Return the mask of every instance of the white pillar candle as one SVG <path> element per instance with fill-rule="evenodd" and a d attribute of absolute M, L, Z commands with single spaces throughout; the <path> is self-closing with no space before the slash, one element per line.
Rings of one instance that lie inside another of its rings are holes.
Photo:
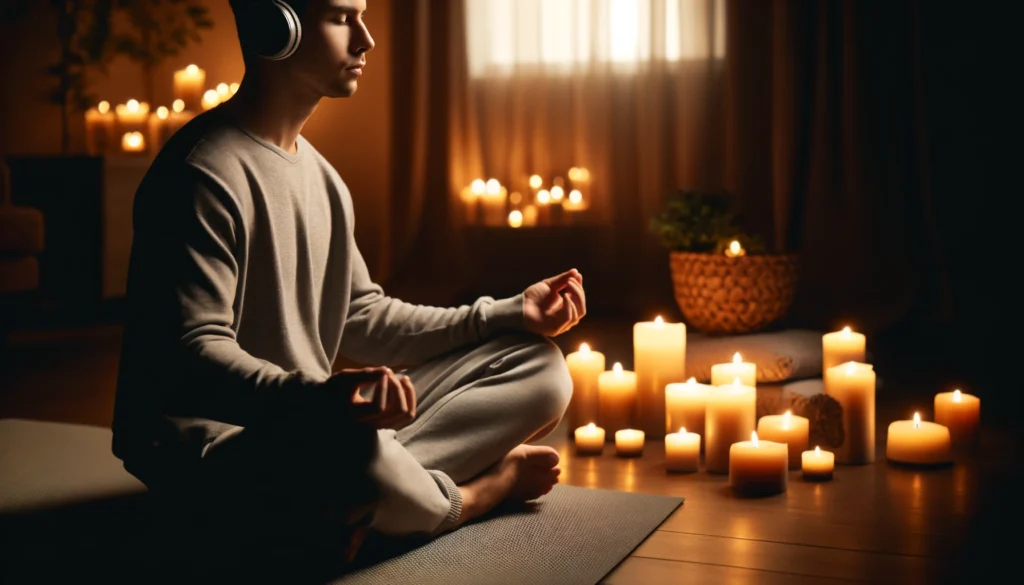
<path fill-rule="evenodd" d="M 183 69 L 175 71 L 173 77 L 173 88 L 174 98 L 182 100 L 185 105 L 185 109 L 195 112 L 200 111 L 206 82 L 206 71 L 191 63 Z"/>
<path fill-rule="evenodd" d="M 801 464 L 801 454 L 807 449 L 809 441 L 809 420 L 801 416 L 792 415 L 791 410 L 782 415 L 767 415 L 760 418 L 757 425 L 757 434 L 763 440 L 787 444 L 789 451 L 789 464 L 791 469 L 799 469 Z"/>
<path fill-rule="evenodd" d="M 711 386 L 720 386 L 730 384 L 734 379 L 738 378 L 742 384 L 747 386 L 756 387 L 756 364 L 748 362 L 743 362 L 741 353 L 735 353 L 731 362 L 712 365 L 711 374 Z"/>
<path fill-rule="evenodd" d="M 150 107 L 148 103 L 130 99 L 124 104 L 119 104 L 115 107 L 115 111 L 118 127 L 118 131 L 124 134 L 132 132 L 147 132 Z"/>
<path fill-rule="evenodd" d="M 808 481 L 826 481 L 832 479 L 834 470 L 834 454 L 830 452 L 821 450 L 817 445 L 813 451 L 809 450 L 805 451 L 801 454 L 802 472 L 804 479 Z"/>
<path fill-rule="evenodd" d="M 109 102 L 103 100 L 96 106 L 86 111 L 85 116 L 86 141 L 88 154 L 92 156 L 100 156 L 109 154 L 116 149 L 117 135 L 117 123 L 116 114 L 110 108 Z"/>
<path fill-rule="evenodd" d="M 835 449 L 836 462 L 848 464 L 869 464 L 875 460 L 875 411 L 876 375 L 871 365 L 857 362 L 846 362 L 826 370 L 824 379 L 825 393 L 833 397 L 842 407 L 843 442 Z"/>
<path fill-rule="evenodd" d="M 599 454 L 603 452 L 606 435 L 605 430 L 591 422 L 585 426 L 581 426 L 575 429 L 575 443 L 578 453 L 583 454 Z"/>
<path fill-rule="evenodd" d="M 639 322 L 634 324 L 633 331 L 634 368 L 637 379 L 637 403 L 636 408 L 637 426 L 652 438 L 662 438 L 668 430 L 666 419 L 666 384 L 685 381 L 686 326 L 682 323 L 667 323 L 659 316 L 651 322 Z"/>
<path fill-rule="evenodd" d="M 625 457 L 631 457 L 640 456 L 643 450 L 645 437 L 643 430 L 631 429 L 622 429 L 615 432 L 615 442 L 617 455 Z"/>
<path fill-rule="evenodd" d="M 573 393 L 569 407 L 566 414 L 570 428 L 574 429 L 587 421 L 594 421 L 599 420 L 599 399 L 598 380 L 601 373 L 605 370 L 606 364 L 605 355 L 600 352 L 591 350 L 588 344 L 583 343 L 577 352 L 572 352 L 566 356 L 566 362 L 573 384 Z"/>
<path fill-rule="evenodd" d="M 788 450 L 785 444 L 759 440 L 756 432 L 752 432 L 749 441 L 734 442 L 730 447 L 729 464 L 729 484 L 734 490 L 747 494 L 765 495 L 785 492 L 787 488 L 788 474 Z"/>
<path fill-rule="evenodd" d="M 149 116 L 148 123 L 148 138 L 150 147 L 154 154 L 160 150 L 169 136 L 169 123 L 170 111 L 166 106 L 161 106 L 156 110 L 155 115 Z"/>
<path fill-rule="evenodd" d="M 668 383 L 665 392 L 667 429 L 672 429 L 684 427 L 699 435 L 705 435 L 705 414 L 707 399 L 713 386 L 698 383 L 692 376 L 686 383 Z"/>
<path fill-rule="evenodd" d="M 599 373 L 598 381 L 599 401 L 599 424 L 610 431 L 615 431 L 630 428 L 632 424 L 636 395 L 636 376 L 634 372 L 623 369 L 620 363 L 615 363 L 612 370 Z"/>
<path fill-rule="evenodd" d="M 707 471 L 713 473 L 727 473 L 729 469 L 730 449 L 732 444 L 746 439 L 756 429 L 756 391 L 754 387 L 742 384 L 738 378 L 730 384 L 713 388 L 707 397 L 705 421 L 705 461 Z"/>
<path fill-rule="evenodd" d="M 681 428 L 678 432 L 665 434 L 665 463 L 667 471 L 684 472 L 695 472 L 699 470 L 701 440 L 699 434 L 692 432 L 688 432 L 686 428 Z"/>
<path fill-rule="evenodd" d="M 957 449 L 976 446 L 979 438 L 980 402 L 979 398 L 956 389 L 952 392 L 937 393 L 934 400 L 934 414 L 936 423 L 946 426 L 949 430 L 953 447 Z"/>
<path fill-rule="evenodd" d="M 485 183 L 485 188 L 484 193 L 480 195 L 479 202 L 482 207 L 483 221 L 486 226 L 498 227 L 506 225 L 507 221 L 506 203 L 507 199 L 507 189 L 500 184 L 496 179 L 492 178 Z"/>
<path fill-rule="evenodd" d="M 888 430 L 886 450 L 886 456 L 888 460 L 900 463 L 922 465 L 938 465 L 947 463 L 951 461 L 951 442 L 949 429 L 942 425 L 931 422 L 921 421 L 919 413 L 915 413 L 912 420 L 895 421 L 889 425 Z"/>
<path fill-rule="evenodd" d="M 853 332 L 850 327 L 844 327 L 841 331 L 823 334 L 823 371 L 840 364 L 848 362 L 866 362 L 866 337 L 860 333 Z"/>

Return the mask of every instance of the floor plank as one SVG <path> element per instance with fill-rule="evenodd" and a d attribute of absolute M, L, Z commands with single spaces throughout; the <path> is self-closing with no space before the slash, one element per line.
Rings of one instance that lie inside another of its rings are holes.
<path fill-rule="evenodd" d="M 627 559 L 601 582 L 605 585 L 720 585 L 724 584 L 733 585 L 849 585 L 857 582 L 848 579 L 842 580 L 725 566 L 638 557 L 633 556 Z"/>

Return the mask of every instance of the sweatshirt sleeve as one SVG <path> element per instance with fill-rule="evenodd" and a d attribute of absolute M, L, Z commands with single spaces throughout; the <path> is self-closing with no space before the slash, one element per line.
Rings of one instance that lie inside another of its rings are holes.
<path fill-rule="evenodd" d="M 431 307 L 413 304 L 386 296 L 382 288 L 372 280 L 354 239 L 350 234 L 349 242 L 352 258 L 352 288 L 350 304 L 343 333 L 341 352 L 346 357 L 363 364 L 382 365 L 405 365 L 421 363 L 465 345 L 492 337 L 502 332 L 524 330 L 523 294 L 497 300 L 487 296 L 478 298 L 470 305 L 448 308 Z"/>
<path fill-rule="evenodd" d="M 126 327 L 118 395 L 134 396 L 138 404 L 164 403 L 158 410 L 184 410 L 202 417 L 244 426 L 253 419 L 292 401 L 319 392 L 317 382 L 298 371 L 288 372 L 274 364 L 254 357 L 239 346 L 233 329 L 235 298 L 239 275 L 239 249 L 245 245 L 242 220 L 236 200 L 216 179 L 193 167 L 186 167 L 170 185 L 140 191 L 135 210 L 135 231 L 129 279 L 129 321 Z"/>

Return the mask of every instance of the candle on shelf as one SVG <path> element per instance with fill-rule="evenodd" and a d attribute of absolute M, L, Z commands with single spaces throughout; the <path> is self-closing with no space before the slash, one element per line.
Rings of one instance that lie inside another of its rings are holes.
<path fill-rule="evenodd" d="M 615 432 L 615 442 L 617 455 L 625 457 L 641 456 L 643 449 L 645 436 L 643 430 L 629 429 L 623 429 Z"/>
<path fill-rule="evenodd" d="M 220 104 L 220 96 L 215 89 L 211 89 L 202 94 L 201 109 L 205 111 L 213 108 Z"/>
<path fill-rule="evenodd" d="M 703 435 L 705 431 L 705 414 L 707 398 L 713 388 L 708 385 L 697 383 L 695 378 L 691 377 L 684 383 L 674 382 L 666 385 L 665 403 L 667 428 L 670 429 L 684 427 L 699 435 Z"/>
<path fill-rule="evenodd" d="M 949 429 L 944 425 L 921 420 L 919 413 L 915 413 L 913 420 L 893 421 L 888 428 L 886 454 L 888 460 L 899 463 L 919 465 L 939 465 L 951 462 L 951 441 Z"/>
<path fill-rule="evenodd" d="M 853 361 L 862 363 L 866 361 L 866 338 L 864 334 L 854 332 L 847 326 L 841 330 L 823 335 L 823 371 L 840 364 Z"/>
<path fill-rule="evenodd" d="M 842 408 L 843 441 L 835 450 L 836 461 L 845 464 L 869 464 L 875 460 L 875 417 L 876 375 L 871 365 L 852 361 L 834 366 L 825 371 L 824 380 L 825 393 L 835 399 Z"/>
<path fill-rule="evenodd" d="M 785 492 L 787 488 L 788 472 L 789 468 L 788 459 L 789 452 L 785 444 L 768 441 L 759 440 L 756 432 L 751 432 L 750 441 L 740 441 L 730 445 L 729 464 L 729 484 L 735 491 L 752 495 L 765 495 Z"/>
<path fill-rule="evenodd" d="M 461 190 L 461 199 L 465 205 L 466 213 L 466 222 L 471 225 L 475 225 L 480 221 L 479 212 L 480 200 L 486 192 L 486 182 L 479 178 L 472 181 L 470 185 Z"/>
<path fill-rule="evenodd" d="M 169 113 L 167 125 L 167 137 L 173 136 L 179 129 L 192 119 L 193 113 L 185 110 L 185 105 L 183 100 L 177 99 L 172 103 L 171 111 Z"/>
<path fill-rule="evenodd" d="M 219 101 L 222 102 L 231 97 L 230 86 L 226 83 L 223 82 L 218 84 L 215 88 L 217 92 L 219 97 Z"/>
<path fill-rule="evenodd" d="M 744 256 L 746 255 L 746 251 L 742 247 L 739 241 L 733 240 L 726 249 L 725 252 L 725 256 L 732 258 Z"/>
<path fill-rule="evenodd" d="M 550 191 L 550 195 L 552 203 L 561 204 L 565 194 L 564 188 L 558 185 L 554 185 Z"/>
<path fill-rule="evenodd" d="M 518 228 L 522 227 L 523 223 L 523 213 L 519 210 L 513 210 L 509 213 L 508 220 L 508 225 L 513 228 Z"/>
<path fill-rule="evenodd" d="M 149 144 L 154 153 L 159 151 L 169 136 L 169 123 L 170 111 L 166 106 L 161 106 L 157 108 L 155 115 L 150 116 L 148 122 L 148 137 Z"/>
<path fill-rule="evenodd" d="M 232 82 L 234 83 L 229 84 L 229 95 L 232 96 L 236 94 L 240 86 L 240 84 L 236 82 Z"/>
<path fill-rule="evenodd" d="M 532 204 L 529 204 L 523 207 L 523 225 L 526 227 L 534 227 L 537 225 L 538 215 L 538 210 L 536 206 Z"/>
<path fill-rule="evenodd" d="M 666 419 L 666 386 L 670 383 L 683 381 L 685 376 L 686 328 L 683 323 L 666 323 L 661 316 L 657 316 L 654 321 L 635 323 L 633 329 L 634 368 L 637 380 L 637 425 L 653 438 L 662 438 L 669 429 L 677 426 L 668 427 Z"/>
<path fill-rule="evenodd" d="M 730 448 L 733 443 L 744 440 L 756 429 L 756 388 L 745 385 L 737 378 L 731 384 L 714 387 L 707 397 L 705 421 L 705 460 L 707 471 L 713 473 L 725 473 L 729 471 Z"/>
<path fill-rule="evenodd" d="M 482 206 L 484 224 L 490 226 L 496 227 L 505 225 L 507 216 L 506 211 L 507 190 L 496 179 L 492 178 L 485 183 L 485 189 L 483 194 L 478 198 Z"/>
<path fill-rule="evenodd" d="M 569 353 L 566 357 L 566 362 L 573 385 L 573 392 L 570 404 L 566 414 L 569 424 L 569 428 L 574 428 L 587 420 L 599 420 L 599 398 L 598 381 L 601 373 L 605 371 L 606 363 L 605 355 L 601 352 L 592 350 L 588 344 L 582 342 L 578 351 Z"/>
<path fill-rule="evenodd" d="M 548 225 L 552 222 L 551 197 L 550 192 L 546 189 L 540 189 L 535 196 L 535 201 L 538 211 L 538 220 L 541 225 Z"/>
<path fill-rule="evenodd" d="M 737 351 L 733 357 L 731 362 L 712 365 L 711 374 L 711 386 L 719 386 L 731 383 L 735 378 L 739 378 L 741 383 L 748 386 L 756 387 L 756 364 L 748 362 L 743 362 L 741 354 Z"/>
<path fill-rule="evenodd" d="M 686 428 L 680 428 L 678 433 L 668 433 L 665 437 L 665 462 L 667 471 L 686 472 L 695 472 L 699 470 L 700 450 L 701 443 L 699 434 L 692 432 L 688 432 Z"/>
<path fill-rule="evenodd" d="M 529 185 L 532 190 L 536 191 L 542 188 L 543 184 L 543 179 L 539 175 L 535 174 L 530 176 L 529 181 Z"/>
<path fill-rule="evenodd" d="M 118 131 L 122 134 L 133 132 L 143 132 L 148 130 L 147 124 L 150 108 L 149 104 L 145 102 L 140 102 L 134 99 L 130 99 L 124 104 L 118 104 L 115 109 L 118 127 Z"/>
<path fill-rule="evenodd" d="M 611 371 L 600 372 L 598 379 L 599 405 L 599 423 L 607 429 L 613 431 L 630 428 L 632 424 L 636 398 L 636 374 L 631 371 L 624 370 L 621 364 L 616 362 Z"/>
<path fill-rule="evenodd" d="M 175 71 L 173 79 L 173 93 L 175 98 L 183 101 L 185 105 L 184 109 L 196 112 L 201 110 L 206 78 L 206 72 L 193 63 L 183 69 Z"/>
<path fill-rule="evenodd" d="M 115 113 L 111 111 L 109 102 L 101 101 L 98 105 L 86 111 L 85 116 L 86 139 L 88 153 L 92 156 L 100 156 L 110 153 L 115 147 L 117 134 Z"/>
<path fill-rule="evenodd" d="M 799 469 L 801 461 L 800 456 L 807 448 L 809 441 L 809 420 L 805 417 L 793 415 L 788 409 L 784 415 L 767 415 L 760 418 L 757 425 L 757 433 L 763 440 L 787 444 L 789 451 L 789 463 L 791 469 Z"/>
<path fill-rule="evenodd" d="M 937 393 L 934 399 L 934 410 L 935 422 L 947 427 L 949 431 L 953 448 L 957 449 L 975 446 L 978 442 L 980 414 L 980 399 L 973 395 L 962 393 L 960 389 L 956 389 L 952 392 Z"/>
<path fill-rule="evenodd" d="M 563 209 L 570 211 L 581 211 L 587 209 L 587 202 L 585 201 L 581 191 L 577 189 L 573 189 L 568 195 L 567 199 L 563 203 Z"/>
<path fill-rule="evenodd" d="M 586 425 L 576 428 L 574 434 L 577 452 L 581 454 L 602 454 L 606 436 L 605 430 L 592 422 Z"/>
<path fill-rule="evenodd" d="M 136 131 L 125 133 L 122 138 L 121 148 L 124 152 L 133 154 L 145 152 L 146 145 L 143 133 Z"/>
<path fill-rule="evenodd" d="M 801 454 L 802 472 L 803 478 L 808 481 L 826 481 L 832 479 L 834 470 L 834 454 L 830 452 L 821 450 L 817 445 L 813 451 L 809 450 L 805 451 Z"/>

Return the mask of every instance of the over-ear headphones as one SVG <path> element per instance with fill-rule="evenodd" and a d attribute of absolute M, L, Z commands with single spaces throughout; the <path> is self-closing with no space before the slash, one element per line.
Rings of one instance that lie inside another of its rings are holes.
<path fill-rule="evenodd" d="M 284 0 L 258 0 L 250 3 L 245 9 L 239 23 L 239 29 L 244 48 L 257 56 L 270 60 L 284 60 L 295 53 L 301 41 L 302 33 L 300 19 L 295 10 Z"/>

